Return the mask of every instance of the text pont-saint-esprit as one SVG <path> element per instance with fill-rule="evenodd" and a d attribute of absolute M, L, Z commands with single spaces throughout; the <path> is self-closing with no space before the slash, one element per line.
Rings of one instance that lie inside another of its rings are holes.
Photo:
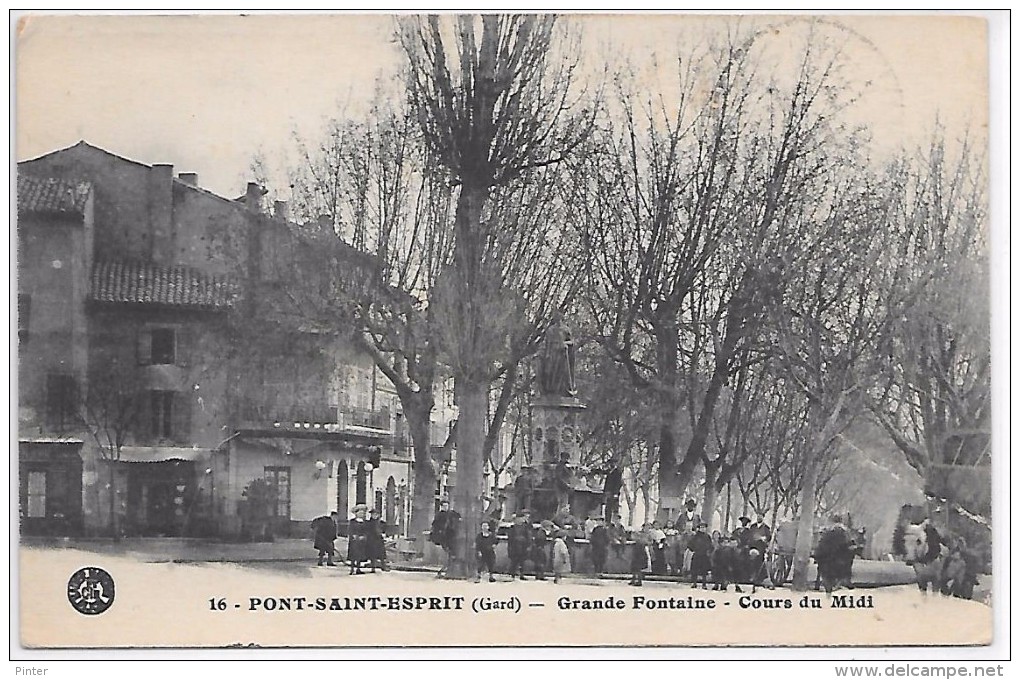
<path fill-rule="evenodd" d="M 458 611 L 467 609 L 465 596 L 446 596 L 436 597 L 412 596 L 313 597 L 289 596 L 285 597 L 250 597 L 246 600 L 230 603 L 224 598 L 209 598 L 210 611 L 222 611 L 237 609 L 253 612 L 322 611 L 345 612 L 372 611 Z M 729 606 L 730 602 L 709 597 L 668 597 L 637 595 L 628 598 L 612 597 L 579 599 L 563 596 L 556 600 L 556 607 L 561 610 L 592 611 L 636 610 L 651 611 L 690 610 L 715 610 L 721 605 Z M 743 595 L 735 601 L 740 610 L 822 609 L 823 598 L 805 596 L 798 599 L 786 597 L 766 597 Z M 472 602 L 471 609 L 477 613 L 488 611 L 508 611 L 519 613 L 521 609 L 519 599 L 512 597 L 505 601 L 499 598 L 481 597 Z M 835 595 L 828 599 L 826 608 L 841 609 L 870 609 L 875 607 L 873 595 Z"/>

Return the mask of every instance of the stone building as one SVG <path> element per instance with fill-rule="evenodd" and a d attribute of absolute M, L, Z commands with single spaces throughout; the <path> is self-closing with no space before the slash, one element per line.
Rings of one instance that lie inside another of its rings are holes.
<path fill-rule="evenodd" d="M 19 403 L 19 456 L 22 532 L 163 535 L 307 534 L 308 520 L 337 508 L 343 514 L 356 502 L 376 504 L 395 532 L 405 525 L 411 475 L 409 453 L 399 445 L 397 404 L 370 361 L 344 338 L 321 334 L 288 318 L 273 318 L 270 300 L 279 271 L 265 265 L 286 225 L 281 209 L 274 218 L 261 209 L 261 189 L 253 184 L 235 201 L 201 189 L 193 172 L 175 176 L 171 165 L 146 166 L 83 142 L 19 164 Z"/>

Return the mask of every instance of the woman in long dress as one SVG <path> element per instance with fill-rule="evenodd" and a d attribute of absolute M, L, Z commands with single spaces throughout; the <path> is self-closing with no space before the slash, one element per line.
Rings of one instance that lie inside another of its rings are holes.
<path fill-rule="evenodd" d="M 360 504 L 354 507 L 354 518 L 350 521 L 348 533 L 349 538 L 348 559 L 350 566 L 350 574 L 362 574 L 363 563 L 371 559 L 369 547 L 370 524 L 366 518 L 367 505 Z"/>

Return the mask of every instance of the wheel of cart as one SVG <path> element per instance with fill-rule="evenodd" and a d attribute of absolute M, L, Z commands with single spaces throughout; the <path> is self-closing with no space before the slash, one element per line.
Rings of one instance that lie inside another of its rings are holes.
<path fill-rule="evenodd" d="M 770 581 L 776 586 L 781 586 L 785 584 L 789 578 L 792 569 L 793 555 L 780 551 L 776 550 L 770 553 L 768 560 L 768 566 Z"/>
<path fill-rule="evenodd" d="M 778 525 L 772 537 L 767 562 L 769 566 L 769 573 L 770 579 L 775 586 L 780 586 L 786 583 L 790 576 L 792 569 L 794 555 L 796 546 L 797 526 L 795 522 L 787 521 Z"/>

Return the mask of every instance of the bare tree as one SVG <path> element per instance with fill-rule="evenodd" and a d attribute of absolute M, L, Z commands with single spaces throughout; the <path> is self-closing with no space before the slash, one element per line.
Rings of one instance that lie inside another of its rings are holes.
<path fill-rule="evenodd" d="M 550 234 L 550 223 L 536 219 L 529 227 L 528 199 L 515 206 L 510 198 L 523 194 L 543 203 L 549 196 L 544 185 L 559 163 L 575 149 L 590 127 L 574 114 L 574 64 L 553 54 L 559 37 L 554 16 L 463 15 L 447 19 L 436 16 L 402 18 L 397 35 L 408 61 L 407 80 L 411 106 L 429 148 L 457 185 L 454 214 L 452 263 L 441 274 L 433 304 L 437 307 L 444 357 L 453 372 L 458 409 L 457 482 L 453 506 L 462 516 L 460 565 L 469 573 L 473 567 L 474 551 L 470 540 L 480 520 L 488 388 L 500 375 L 512 385 L 512 372 L 522 356 L 534 350 L 549 321 L 549 312 L 563 306 L 566 295 L 540 302 L 544 280 L 535 277 L 526 285 L 512 285 L 528 272 L 536 272 L 544 256 L 524 246 Z M 547 219 L 546 210 L 536 212 Z"/>
<path fill-rule="evenodd" d="M 904 196 L 902 167 L 896 166 L 881 174 L 857 171 L 851 158 L 826 184 L 829 200 L 819 204 L 822 212 L 806 217 L 803 223 L 804 247 L 783 301 L 776 305 L 777 345 L 784 374 L 803 392 L 807 400 L 811 435 L 803 472 L 794 586 L 806 588 L 806 572 L 820 476 L 837 437 L 860 415 L 881 375 L 881 358 L 890 341 L 893 322 L 911 308 L 925 279 L 918 279 L 909 249 L 917 230 L 894 217 Z"/>
<path fill-rule="evenodd" d="M 587 241 L 593 264 L 589 296 L 591 311 L 608 353 L 626 366 L 634 383 L 654 392 L 660 405 L 659 492 L 675 506 L 704 458 L 720 395 L 739 372 L 739 362 L 762 360 L 755 348 L 771 341 L 763 336 L 766 313 L 773 299 L 781 296 L 800 228 L 793 216 L 812 195 L 805 188 L 831 159 L 827 148 L 832 142 L 831 126 L 820 122 L 847 104 L 834 87 L 838 79 L 831 62 L 818 67 L 810 44 L 794 77 L 781 77 L 783 67 L 769 62 L 768 31 L 735 31 L 693 59 L 681 59 L 675 105 L 625 94 L 621 97 L 622 128 L 605 136 L 605 153 L 592 156 L 594 181 L 584 200 L 589 206 Z M 686 416 L 693 432 L 683 447 L 677 436 L 678 422 Z"/>
<path fill-rule="evenodd" d="M 101 459 L 106 465 L 108 473 L 109 530 L 112 538 L 116 541 L 120 539 L 120 529 L 118 525 L 116 472 L 123 448 L 134 434 L 147 406 L 137 386 L 124 377 L 133 374 L 133 370 L 117 370 L 114 364 L 93 372 L 86 390 L 80 400 L 80 413 L 83 423 L 99 449 Z"/>
<path fill-rule="evenodd" d="M 966 142 L 956 152 L 957 158 L 952 161 L 945 140 L 936 136 L 927 152 L 914 161 L 903 189 L 907 196 L 900 219 L 915 226 L 915 235 L 910 252 L 916 278 L 928 282 L 917 301 L 896 323 L 888 349 L 887 380 L 872 405 L 875 417 L 912 467 L 925 479 L 932 494 L 951 495 L 950 485 L 936 479 L 941 470 L 988 466 L 990 453 L 990 327 L 988 289 L 985 176 L 980 161 Z M 971 505 L 970 512 L 984 512 Z M 983 478 L 977 484 L 987 486 Z"/>

